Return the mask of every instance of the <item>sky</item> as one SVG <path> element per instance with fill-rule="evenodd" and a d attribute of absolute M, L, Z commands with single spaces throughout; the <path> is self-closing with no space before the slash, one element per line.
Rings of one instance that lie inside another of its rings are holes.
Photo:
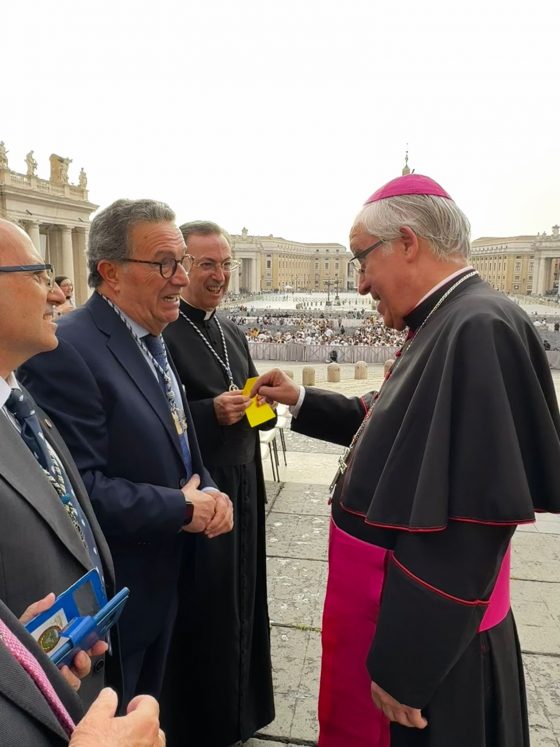
<path fill-rule="evenodd" d="M 11 169 L 25 173 L 25 155 L 33 148 L 40 177 L 48 178 L 50 153 L 72 158 L 69 181 L 76 183 L 81 166 L 87 171 L 90 200 L 103 207 L 119 197 L 150 197 L 170 203 L 179 220 L 214 219 L 232 233 L 271 234 L 296 241 L 348 243 L 348 231 L 362 203 L 379 186 L 401 173 L 408 144 L 410 168 L 435 178 L 448 190 L 472 222 L 472 237 L 547 233 L 560 219 L 560 3 L 556 0 L 470 0 L 461 4 L 446 0 L 334 0 L 157 0 L 33 0 L 5 3 L 0 11 L 1 80 L 0 85 L 0 140 L 4 140 Z"/>

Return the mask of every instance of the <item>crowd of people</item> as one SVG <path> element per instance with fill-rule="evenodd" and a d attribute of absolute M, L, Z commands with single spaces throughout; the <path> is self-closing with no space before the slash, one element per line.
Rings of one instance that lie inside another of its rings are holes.
<path fill-rule="evenodd" d="M 240 316 L 232 317 L 232 321 L 245 331 L 246 339 L 251 342 L 316 344 L 323 344 L 347 346 L 352 345 L 362 345 L 386 347 L 400 346 L 404 338 L 401 332 L 387 328 L 378 314 L 374 313 L 364 318 L 355 327 L 355 321 L 341 317 L 334 318 L 308 315 L 298 316 L 290 316 L 280 313 L 272 312 L 260 317 L 253 318 Z"/>
<path fill-rule="evenodd" d="M 532 322 L 520 308 L 484 283 L 469 262 L 469 222 L 447 192 L 429 177 L 412 173 L 389 182 L 368 198 L 351 227 L 350 242 L 361 294 L 377 300 L 379 315 L 367 317 L 350 333 L 341 317 L 267 315 L 257 326 L 257 339 L 278 324 L 280 334 L 304 343 L 400 345 L 379 391 L 353 398 L 297 385 L 278 368 L 258 377 L 242 327 L 218 311 L 237 266 L 227 233 L 212 221 L 196 221 L 177 226 L 172 208 L 155 200 L 118 200 L 97 214 L 90 227 L 87 257 L 92 297 L 75 310 L 71 285 L 55 275 L 21 227 L 0 218 L 0 495 L 4 520 L 0 538 L 0 745 L 51 747 L 167 747 L 230 747 L 241 744 L 275 718 L 266 581 L 265 492 L 258 432 L 244 416 L 253 399 L 291 406 L 293 430 L 345 446 L 330 492 L 329 572 L 323 619 L 319 707 L 319 747 L 528 747 L 527 711 L 519 644 L 509 601 L 510 541 L 518 524 L 534 521 L 536 511 L 560 511 L 560 415 L 545 352 Z M 88 572 L 95 573 L 109 598 L 126 585 L 131 596 L 109 640 L 90 641 L 59 670 L 23 625 Z M 252 377 L 257 378 L 249 394 L 242 387 Z M 274 428 L 275 415 L 257 427 Z"/>

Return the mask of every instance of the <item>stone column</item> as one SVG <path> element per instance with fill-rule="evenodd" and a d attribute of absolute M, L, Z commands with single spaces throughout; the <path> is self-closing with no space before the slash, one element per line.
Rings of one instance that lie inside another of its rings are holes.
<path fill-rule="evenodd" d="M 537 283 L 537 293 L 540 295 L 544 295 L 546 290 L 545 286 L 546 280 L 546 269 L 547 261 L 544 257 L 540 257 L 539 260 L 538 272 Z"/>
<path fill-rule="evenodd" d="M 541 273 L 541 269 L 542 259 L 540 255 L 535 252 L 534 256 L 532 278 L 532 295 L 537 295 L 539 291 L 538 292 L 539 277 Z"/>
<path fill-rule="evenodd" d="M 61 238 L 61 250 L 62 266 L 59 273 L 57 267 L 57 274 L 60 274 L 67 276 L 74 282 L 75 281 L 74 268 L 73 253 L 72 232 L 70 227 L 66 226 L 60 226 L 59 230 Z"/>
<path fill-rule="evenodd" d="M 236 294 L 239 293 L 240 283 L 240 278 L 242 271 L 243 265 L 241 260 L 236 260 L 240 262 L 240 267 L 231 274 L 229 285 L 229 291 Z"/>
<path fill-rule="evenodd" d="M 40 254 L 42 255 L 40 239 L 39 224 L 35 222 L 28 222 L 26 225 L 26 230 L 33 244 Z"/>
<path fill-rule="evenodd" d="M 86 250 L 87 234 L 86 228 L 78 227 L 72 232 L 73 244 L 74 274 L 73 280 L 75 301 L 77 306 L 85 302 L 88 298 L 87 275 Z"/>
<path fill-rule="evenodd" d="M 251 260 L 252 264 L 252 292 L 259 293 L 261 289 L 260 282 L 259 264 L 257 258 L 254 258 Z"/>
<path fill-rule="evenodd" d="M 547 264 L 546 281 L 546 292 L 550 292 L 554 287 L 554 259 L 551 257 L 546 260 Z"/>

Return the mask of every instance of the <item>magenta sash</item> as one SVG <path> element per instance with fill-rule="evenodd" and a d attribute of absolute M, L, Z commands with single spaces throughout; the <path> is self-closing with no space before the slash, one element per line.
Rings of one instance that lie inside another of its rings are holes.
<path fill-rule="evenodd" d="M 331 521 L 329 543 L 329 572 L 323 616 L 322 637 L 323 648 L 319 700 L 319 747 L 390 747 L 389 722 L 373 703 L 370 691 L 371 679 L 366 668 L 366 660 L 376 628 L 385 571 L 386 550 L 352 537 L 341 530 Z"/>
<path fill-rule="evenodd" d="M 502 561 L 501 567 L 485 613 L 479 627 L 479 633 L 487 630 L 497 625 L 503 621 L 508 613 L 510 608 L 510 572 L 511 544 L 507 550 Z"/>

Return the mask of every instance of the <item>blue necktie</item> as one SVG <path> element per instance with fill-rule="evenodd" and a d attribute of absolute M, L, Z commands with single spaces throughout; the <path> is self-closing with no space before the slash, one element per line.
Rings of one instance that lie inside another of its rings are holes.
<path fill-rule="evenodd" d="M 44 437 L 42 429 L 31 400 L 24 392 L 13 388 L 6 402 L 6 407 L 20 425 L 22 439 L 38 461 L 63 504 L 64 508 L 87 551 L 92 563 L 97 569 L 102 580 L 103 576 L 99 555 L 91 527 L 84 514 L 75 494 L 67 474 L 55 453 L 50 448 Z"/>
<path fill-rule="evenodd" d="M 166 374 L 170 383 L 172 376 L 168 361 L 164 343 L 161 335 L 157 336 L 147 334 L 142 338 L 149 351 L 161 368 Z M 184 464 L 188 479 L 192 474 L 192 462 L 187 433 L 184 429 L 178 436 Z M 172 404 L 170 400 L 175 395 L 169 393 L 168 388 L 172 384 L 167 384 L 159 369 L 156 368 L 157 377 L 161 388 L 166 398 L 170 412 L 172 409 Z M 175 407 L 180 406 L 182 407 L 181 403 L 175 402 Z"/>

